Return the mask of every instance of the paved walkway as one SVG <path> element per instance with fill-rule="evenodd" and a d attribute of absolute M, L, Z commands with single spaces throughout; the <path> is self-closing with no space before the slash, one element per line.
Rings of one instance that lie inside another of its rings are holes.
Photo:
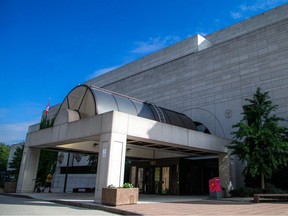
<path fill-rule="evenodd" d="M 165 195 L 161 196 L 153 195 L 140 195 L 138 204 L 113 207 L 106 206 L 99 204 L 95 204 L 93 199 L 94 193 L 88 193 L 31 193 L 7 194 L 3 193 L 4 195 L 21 196 L 50 201 L 87 208 L 97 209 L 120 214 L 137 215 L 288 215 L 288 202 L 273 202 L 253 203 L 251 198 L 242 199 L 240 198 L 228 198 L 220 200 L 211 200 L 206 196 L 171 196 Z"/>

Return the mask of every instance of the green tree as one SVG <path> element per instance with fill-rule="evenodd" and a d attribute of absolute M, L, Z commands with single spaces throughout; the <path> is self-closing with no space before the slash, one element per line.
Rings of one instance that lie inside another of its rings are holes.
<path fill-rule="evenodd" d="M 42 117 L 40 124 L 40 130 L 43 129 L 44 129 L 48 128 L 53 127 L 55 119 L 56 118 L 48 119 L 47 120 L 47 116 L 43 116 L 45 117 Z"/>
<path fill-rule="evenodd" d="M 6 171 L 7 167 L 8 160 L 11 147 L 2 142 L 0 142 L 0 171 Z"/>
<path fill-rule="evenodd" d="M 14 170 L 11 173 L 13 180 L 17 181 L 18 179 L 18 177 L 20 169 L 22 157 L 24 148 L 24 144 L 20 144 L 22 145 L 16 148 L 12 159 L 10 163 L 9 162 L 9 167 Z"/>
<path fill-rule="evenodd" d="M 98 159 L 98 155 L 89 155 L 88 160 L 87 158 L 88 162 L 88 165 L 91 166 L 91 172 L 96 173 L 97 169 Z"/>
<path fill-rule="evenodd" d="M 54 151 L 42 150 L 41 150 L 39 162 L 37 174 L 37 181 L 38 181 L 44 184 L 47 176 L 50 173 L 54 173 L 55 171 L 56 166 L 57 158 L 58 153 Z"/>
<path fill-rule="evenodd" d="M 243 174 L 249 175 L 253 177 L 260 176 L 261 178 L 261 187 L 263 191 L 265 188 L 265 178 L 270 178 L 274 171 L 283 166 L 287 166 L 288 156 L 287 129 L 278 125 L 279 121 L 284 120 L 272 113 L 277 109 L 277 105 L 273 105 L 267 92 L 262 93 L 259 87 L 257 90 L 252 99 L 244 99 L 250 103 L 243 106 L 243 119 L 232 127 L 239 129 L 231 133 L 234 135 L 232 142 L 227 146 L 231 151 L 231 155 L 237 155 L 241 162 L 246 162 L 246 166 L 243 172 Z"/>

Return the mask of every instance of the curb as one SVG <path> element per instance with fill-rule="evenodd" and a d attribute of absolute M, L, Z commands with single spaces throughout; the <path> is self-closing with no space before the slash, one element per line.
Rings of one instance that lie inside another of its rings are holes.
<path fill-rule="evenodd" d="M 94 204 L 86 203 L 81 203 L 72 201 L 56 200 L 51 200 L 51 202 L 73 206 L 79 207 L 92 209 L 105 211 L 108 212 L 124 215 L 141 215 L 141 214 L 124 210 L 119 209 L 112 207 L 102 205 L 93 203 Z"/>
<path fill-rule="evenodd" d="M 36 199 L 49 202 L 66 205 L 78 207 L 91 209 L 100 210 L 112 213 L 124 215 L 141 215 L 141 214 L 124 210 L 118 209 L 113 207 L 105 206 L 100 204 L 92 203 L 81 203 L 73 201 L 57 200 L 48 200 L 36 198 L 32 197 L 33 196 L 19 194 L 13 193 L 4 193 L 0 192 L 0 195 L 15 197 L 23 198 Z"/>
<path fill-rule="evenodd" d="M 36 199 L 32 197 L 31 196 L 18 194 L 14 193 L 8 193 L 0 192 L 0 195 L 6 196 L 17 197 L 23 198 Z"/>

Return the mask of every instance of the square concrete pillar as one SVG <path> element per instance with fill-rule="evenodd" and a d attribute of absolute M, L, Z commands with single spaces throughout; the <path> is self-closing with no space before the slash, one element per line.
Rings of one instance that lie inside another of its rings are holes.
<path fill-rule="evenodd" d="M 231 188 L 232 184 L 231 186 L 230 169 L 230 158 L 229 154 L 219 154 L 219 175 L 221 188 L 224 188 L 223 193 L 224 197 L 230 196 L 229 192 Z"/>
<path fill-rule="evenodd" d="M 122 186 L 124 182 L 125 161 L 126 153 L 126 148 L 127 136 L 122 134 L 112 133 L 104 133 L 106 134 L 101 134 L 100 141 L 98 160 L 97 172 L 96 177 L 95 198 L 95 202 L 100 203 L 102 195 L 102 188 L 112 184 L 117 187 Z"/>
<path fill-rule="evenodd" d="M 24 151 L 23 149 L 23 154 L 18 179 L 16 192 L 33 192 L 35 186 L 39 161 L 40 155 L 40 149 L 36 148 L 27 147 L 25 143 Z"/>

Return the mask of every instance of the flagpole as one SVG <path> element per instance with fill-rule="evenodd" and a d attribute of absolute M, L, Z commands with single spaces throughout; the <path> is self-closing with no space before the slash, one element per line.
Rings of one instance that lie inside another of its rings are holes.
<path fill-rule="evenodd" d="M 51 98 L 49 98 L 48 101 L 45 111 L 45 115 L 47 119 L 47 117 L 49 112 L 50 106 L 50 102 Z"/>

